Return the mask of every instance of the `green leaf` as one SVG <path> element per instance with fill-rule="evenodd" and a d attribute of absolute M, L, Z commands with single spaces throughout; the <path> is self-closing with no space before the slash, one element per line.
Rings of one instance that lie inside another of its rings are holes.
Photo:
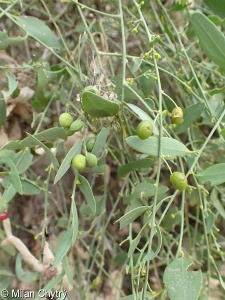
<path fill-rule="evenodd" d="M 151 71 L 150 67 L 146 65 L 147 66 L 144 66 L 142 70 L 142 74 L 139 79 L 139 83 L 140 87 L 143 92 L 145 96 L 146 97 L 150 97 L 151 94 L 154 89 L 154 88 L 156 84 L 156 80 L 155 80 Z"/>
<path fill-rule="evenodd" d="M 176 127 L 176 132 L 179 133 L 185 132 L 191 125 L 192 124 L 199 118 L 205 107 L 205 104 L 201 103 L 198 103 L 184 109 L 184 122 Z"/>
<path fill-rule="evenodd" d="M 153 120 L 147 113 L 137 106 L 131 103 L 126 103 L 127 106 L 137 115 L 138 115 L 141 120 L 147 120 L 151 122 L 152 124 L 153 122 L 153 133 L 156 135 L 160 134 L 159 133 L 158 127 L 157 127 L 153 121 Z"/>
<path fill-rule="evenodd" d="M 11 271 L 5 270 L 0 270 L 0 276 L 13 276 L 11 277 L 16 276 L 10 272 Z"/>
<path fill-rule="evenodd" d="M 120 223 L 120 230 L 124 228 L 132 222 L 141 215 L 141 214 L 149 209 L 149 206 L 140 206 L 142 207 L 138 207 L 130 211 L 116 221 Z"/>
<path fill-rule="evenodd" d="M 7 96 L 9 96 L 13 94 L 13 92 L 17 89 L 18 85 L 18 81 L 16 81 L 16 79 L 14 75 L 8 72 L 5 72 L 6 75 L 8 79 L 8 91 Z"/>
<path fill-rule="evenodd" d="M 139 139 L 137 136 L 131 136 L 127 138 L 126 137 L 126 141 L 129 146 L 133 149 L 139 152 L 153 156 L 158 157 L 159 151 L 159 139 L 155 137 L 149 137 L 148 139 L 144 140 Z M 162 157 L 169 160 L 175 159 L 177 157 L 183 157 L 192 152 L 183 144 L 177 140 L 172 138 L 164 137 L 162 137 L 161 145 L 162 149 Z"/>
<path fill-rule="evenodd" d="M 73 285 L 73 273 L 71 267 L 69 263 L 67 255 L 66 257 L 65 255 L 62 261 L 63 269 L 64 271 L 65 269 L 65 274 L 66 274 L 70 284 Z"/>
<path fill-rule="evenodd" d="M 142 183 L 138 183 L 134 188 L 133 191 L 130 196 L 131 196 L 134 198 L 150 197 L 155 195 L 156 191 L 156 186 L 155 188 L 154 184 L 147 182 L 140 182 Z M 158 190 L 158 194 L 162 194 L 168 191 L 168 189 L 166 186 L 160 185 L 159 184 Z"/>
<path fill-rule="evenodd" d="M 220 201 L 220 200 L 217 199 L 217 200 L 212 201 L 212 205 L 216 208 L 217 211 L 220 215 L 225 221 L 225 210 L 223 206 Z"/>
<path fill-rule="evenodd" d="M 117 171 L 117 175 L 122 178 L 123 178 L 129 173 L 135 170 L 146 169 L 146 168 L 150 168 L 152 164 L 152 159 L 146 158 L 147 159 L 142 159 L 132 162 L 129 163 L 125 165 L 118 167 Z"/>
<path fill-rule="evenodd" d="M 44 25 L 46 24 L 41 20 L 35 17 L 29 16 L 23 16 L 19 17 L 15 17 L 18 24 L 28 35 L 36 40 L 45 46 L 50 47 L 58 48 L 61 46 L 60 45 L 57 39 L 48 26 Z"/>
<path fill-rule="evenodd" d="M 15 159 L 13 159 L 14 162 L 16 166 L 17 170 L 18 173 L 20 174 L 26 171 L 30 166 L 32 162 L 33 156 L 31 153 L 30 149 L 27 148 L 25 151 L 21 151 L 17 153 Z M 3 149 L 2 151 L 4 151 Z"/>
<path fill-rule="evenodd" d="M 23 194 L 26 195 L 35 195 L 40 194 L 43 190 L 34 182 L 30 180 L 23 178 L 21 180 L 23 190 Z"/>
<path fill-rule="evenodd" d="M 31 137 L 29 136 L 26 138 L 20 141 L 10 142 L 3 147 L 2 148 L 2 149 L 6 149 L 17 150 L 21 149 L 21 150 L 28 147 L 31 148 L 37 145 L 36 140 L 35 141 L 32 137 L 34 137 L 40 141 L 44 141 L 45 142 L 50 141 L 54 141 L 60 139 L 66 140 L 68 138 L 65 133 L 65 131 L 63 128 L 59 127 L 53 127 L 55 128 L 51 128 L 39 133 L 32 135 L 33 136 Z"/>
<path fill-rule="evenodd" d="M 91 188 L 89 184 L 89 183 L 86 178 L 80 175 L 79 176 L 79 180 L 80 182 L 79 187 L 82 193 L 85 197 L 85 198 L 89 205 L 93 214 L 97 213 L 96 212 L 96 202 Z"/>
<path fill-rule="evenodd" d="M 18 252 L 16 259 L 16 264 L 15 269 L 16 267 L 16 274 L 19 280 L 23 282 L 28 283 L 34 282 L 37 277 L 37 273 L 27 272 L 24 271 L 22 267 L 22 255 L 19 253 Z"/>
<path fill-rule="evenodd" d="M 170 300 L 197 300 L 200 294 L 202 283 L 202 275 L 201 270 L 197 271 L 186 271 L 192 264 L 191 260 L 184 258 L 177 258 L 169 264 L 166 268 L 164 272 L 163 279 L 170 298 Z"/>
<path fill-rule="evenodd" d="M 56 252 L 54 261 L 52 265 L 52 269 L 53 269 L 61 262 L 65 255 L 67 255 L 68 252 L 71 246 L 72 236 L 72 228 L 69 228 L 67 231 L 62 233 L 59 240 L 57 250 Z"/>
<path fill-rule="evenodd" d="M 0 31 L 0 50 L 4 50 L 5 49 L 10 45 L 18 46 L 22 41 L 26 39 L 26 35 L 25 37 L 19 37 L 21 36 L 15 37 L 9 37 L 7 33 L 7 31 L 3 30 L 4 31 Z"/>
<path fill-rule="evenodd" d="M 75 201 L 71 201 L 71 210 L 70 212 L 71 216 L 72 228 L 73 232 L 72 235 L 72 239 L 71 243 L 74 244 L 77 238 L 78 234 L 78 229 L 79 223 L 77 209 Z"/>
<path fill-rule="evenodd" d="M 8 165 L 10 169 L 10 180 L 13 186 L 18 193 L 22 195 L 23 193 L 21 181 L 15 165 L 12 160 L 7 157 L 3 156 L 0 156 L 0 163 Z"/>
<path fill-rule="evenodd" d="M 218 28 L 203 14 L 198 12 L 194 12 L 192 15 L 191 19 L 191 23 L 198 38 L 201 46 L 208 57 L 213 61 L 220 67 L 225 70 L 225 38 L 224 36 Z"/>
<path fill-rule="evenodd" d="M 197 174 L 196 175 L 197 178 L 200 184 L 203 184 L 207 182 L 210 182 L 212 186 L 221 184 L 225 182 L 225 163 L 220 163 L 222 164 L 216 164 L 214 165 L 209 167 L 203 171 Z"/>
<path fill-rule="evenodd" d="M 75 144 L 70 150 L 67 154 L 59 168 L 57 172 L 54 180 L 54 184 L 55 184 L 60 180 L 70 167 L 71 165 L 71 161 L 73 157 L 77 154 L 81 153 L 82 144 L 82 140 L 81 140 Z"/>
<path fill-rule="evenodd" d="M 128 257 L 131 257 L 136 249 L 140 241 L 141 237 L 141 235 L 137 235 L 136 238 L 133 239 L 130 243 L 128 254 Z"/>
<path fill-rule="evenodd" d="M 174 208 L 169 209 L 162 222 L 162 227 L 167 231 L 174 231 L 175 224 L 176 225 L 181 223 L 181 212 L 177 210 L 179 209 L 176 207 L 172 207 Z"/>
<path fill-rule="evenodd" d="M 209 210 L 208 209 L 206 220 L 206 232 L 209 233 L 210 233 L 211 229 L 212 230 L 215 223 L 215 214 L 211 212 L 213 211 Z"/>
<path fill-rule="evenodd" d="M 8 202 L 7 203 L 11 201 L 16 194 L 16 191 L 12 184 L 11 184 L 7 187 L 9 188 L 5 188 L 2 198 L 2 201 Z M 1 210 L 1 206 L 0 208 Z"/>
<path fill-rule="evenodd" d="M 113 116 L 117 114 L 119 110 L 119 104 L 115 102 L 110 101 L 89 91 L 84 91 L 82 94 L 82 102 L 85 113 L 89 114 L 93 117 L 98 118 Z"/>
<path fill-rule="evenodd" d="M 160 230 L 158 226 L 155 226 L 156 231 L 158 240 L 158 245 L 156 251 L 154 252 L 147 253 L 144 257 L 145 260 L 148 261 L 152 260 L 156 257 L 160 250 L 162 245 L 162 235 Z"/>
<path fill-rule="evenodd" d="M 204 0 L 204 1 L 208 6 L 216 15 L 220 16 L 220 18 L 224 19 L 225 17 L 225 0 Z"/>
<path fill-rule="evenodd" d="M 50 157 L 52 164 L 55 170 L 59 164 L 56 158 L 49 148 L 46 146 L 34 136 L 28 133 L 27 133 L 32 142 L 36 144 L 34 145 L 37 145 L 43 148 L 46 153 Z"/>
<path fill-rule="evenodd" d="M 93 147 L 91 154 L 92 153 L 98 157 L 103 149 L 105 148 L 106 141 L 110 130 L 110 127 L 103 127 L 97 137 L 94 145 L 94 149 Z"/>
<path fill-rule="evenodd" d="M 137 57 L 133 59 L 134 63 L 132 69 L 132 73 L 135 73 L 140 67 L 143 60 L 143 57 L 141 56 L 139 57 Z"/>
<path fill-rule="evenodd" d="M 4 98 L 4 97 L 1 91 L 0 92 L 0 127 L 3 123 L 4 124 L 6 117 L 6 104 Z"/>

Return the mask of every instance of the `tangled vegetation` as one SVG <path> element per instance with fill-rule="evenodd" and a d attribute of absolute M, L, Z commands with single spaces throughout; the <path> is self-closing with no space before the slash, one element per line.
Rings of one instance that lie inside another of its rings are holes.
<path fill-rule="evenodd" d="M 135 0 L 39 1 L 8 0 L 0 2 L 0 238 L 0 298 L 58 299 L 189 300 L 224 299 L 225 291 L 225 184 L 225 111 L 224 107 L 225 83 L 225 2 L 221 0 L 166 0 L 139 1 Z"/>

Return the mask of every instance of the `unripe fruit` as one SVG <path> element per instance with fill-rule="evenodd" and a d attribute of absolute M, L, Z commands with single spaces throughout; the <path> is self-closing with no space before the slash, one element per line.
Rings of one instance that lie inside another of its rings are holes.
<path fill-rule="evenodd" d="M 183 123 L 184 119 L 182 118 L 173 118 L 172 121 L 174 124 L 179 125 Z"/>
<path fill-rule="evenodd" d="M 77 120 L 73 122 L 70 127 L 70 131 L 74 132 L 72 133 L 80 131 L 83 127 L 84 126 L 84 122 L 80 120 Z"/>
<path fill-rule="evenodd" d="M 138 124 L 137 129 L 137 134 L 140 139 L 144 140 L 151 136 L 153 132 L 153 124 L 148 120 L 144 120 Z"/>
<path fill-rule="evenodd" d="M 183 173 L 179 172 L 175 172 L 170 175 L 170 181 L 175 188 L 181 191 L 185 189 L 188 185 L 187 179 L 185 175 Z"/>
<path fill-rule="evenodd" d="M 87 163 L 90 167 L 94 167 L 97 166 L 97 158 L 94 154 L 90 153 L 86 156 L 86 159 Z"/>
<path fill-rule="evenodd" d="M 81 154 L 78 154 L 74 156 L 72 160 L 72 165 L 79 170 L 81 170 L 85 168 L 86 166 L 86 158 L 85 156 Z"/>
<path fill-rule="evenodd" d="M 59 117 L 59 122 L 61 126 L 65 128 L 69 128 L 71 125 L 73 121 L 73 117 L 68 113 L 62 113 Z"/>
<path fill-rule="evenodd" d="M 179 125 L 182 124 L 184 120 L 183 117 L 183 110 L 179 107 L 175 107 L 172 111 L 172 115 L 171 117 L 172 123 L 177 124 L 175 125 Z"/>
<path fill-rule="evenodd" d="M 86 149 L 89 153 L 90 152 L 93 150 L 95 142 L 96 142 L 96 138 L 94 137 L 93 137 L 89 139 L 88 140 L 86 143 Z"/>
<path fill-rule="evenodd" d="M 100 95 L 100 93 L 96 86 L 88 86 L 86 87 L 85 87 L 84 91 L 92 92 L 93 93 L 97 95 Z"/>

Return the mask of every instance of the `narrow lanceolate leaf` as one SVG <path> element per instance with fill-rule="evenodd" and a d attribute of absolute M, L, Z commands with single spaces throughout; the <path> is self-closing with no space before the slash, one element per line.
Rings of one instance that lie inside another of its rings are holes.
<path fill-rule="evenodd" d="M 105 147 L 107 138 L 110 130 L 110 127 L 103 127 L 99 133 L 97 137 L 95 142 L 94 147 L 92 150 L 92 153 L 98 157 L 102 151 Z"/>
<path fill-rule="evenodd" d="M 196 176 L 199 182 L 199 183 L 203 184 L 207 182 L 210 182 L 212 186 L 221 184 L 225 182 L 225 163 L 220 163 L 222 164 L 216 164 L 212 166 L 197 174 Z"/>
<path fill-rule="evenodd" d="M 130 211 L 116 221 L 120 223 L 120 230 L 124 228 L 132 222 L 141 215 L 141 214 L 149 209 L 149 206 L 140 206 L 142 207 L 138 207 Z"/>
<path fill-rule="evenodd" d="M 204 14 L 197 12 L 196 12 L 192 14 L 191 21 L 192 26 L 199 40 L 201 46 L 208 57 L 213 61 L 220 67 L 225 70 L 225 37 L 222 33 L 216 26 L 216 25 L 207 18 Z"/>
<path fill-rule="evenodd" d="M 148 139 L 144 140 L 139 139 L 137 136 L 131 136 L 127 138 L 126 137 L 126 141 L 129 146 L 135 150 L 142 153 L 157 157 L 159 154 L 159 138 L 153 137 L 149 137 Z M 166 159 L 171 160 L 177 157 L 183 157 L 192 152 L 183 144 L 175 139 L 166 137 L 163 137 L 161 141 L 162 153 L 162 157 Z"/>
<path fill-rule="evenodd" d="M 67 231 L 62 233 L 60 240 L 60 242 L 56 251 L 55 257 L 54 261 L 52 265 L 52 269 L 53 269 L 61 262 L 64 257 L 68 252 L 70 248 L 72 239 L 72 228 L 70 227 Z"/>
<path fill-rule="evenodd" d="M 2 93 L 0 90 L 0 126 L 5 122 L 6 116 L 6 104 Z"/>
<path fill-rule="evenodd" d="M 8 79 L 8 91 L 7 96 L 13 95 L 12 94 L 16 89 L 18 85 L 18 80 L 17 82 L 15 77 L 12 73 L 6 72 L 5 73 Z"/>
<path fill-rule="evenodd" d="M 89 91 L 84 91 L 82 94 L 82 102 L 85 113 L 86 113 L 96 118 L 108 117 L 113 116 L 117 114 L 119 110 L 119 104 L 115 102 L 110 101 Z"/>
<path fill-rule="evenodd" d="M 13 186 L 18 193 L 22 195 L 23 193 L 22 185 L 19 174 L 18 173 L 15 165 L 12 160 L 5 156 L 1 156 L 0 159 L 0 164 L 6 164 L 10 169 L 10 174 L 9 172 L 10 178 L 10 180 Z"/>
<path fill-rule="evenodd" d="M 86 178 L 80 175 L 79 177 L 79 181 L 80 181 L 79 187 L 81 191 L 88 203 L 93 214 L 97 213 L 96 212 L 96 202 L 91 188 L 89 184 L 89 183 Z"/>
<path fill-rule="evenodd" d="M 201 290 L 202 282 L 202 275 L 201 271 L 187 271 L 192 264 L 191 260 L 184 258 L 177 258 L 169 264 L 166 268 L 164 273 L 163 278 L 164 283 L 169 295 L 170 300 L 197 300 L 199 296 Z"/>
<path fill-rule="evenodd" d="M 67 171 L 71 165 L 71 161 L 73 157 L 81 152 L 82 144 L 82 140 L 74 144 L 74 145 L 67 154 L 62 163 L 59 169 L 58 170 L 54 180 L 54 184 L 56 184 L 64 175 Z"/>

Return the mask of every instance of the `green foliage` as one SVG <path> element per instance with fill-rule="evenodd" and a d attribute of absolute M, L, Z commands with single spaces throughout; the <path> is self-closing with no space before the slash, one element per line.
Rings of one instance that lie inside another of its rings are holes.
<path fill-rule="evenodd" d="M 225 17 L 225 1 L 223 0 L 213 0 L 215 1 L 208 0 L 204 0 L 204 1 L 213 12 L 221 18 L 224 19 Z"/>
<path fill-rule="evenodd" d="M 224 72 L 225 66 L 224 1 L 171 1 L 85 1 L 84 5 L 76 1 L 62 1 L 56 5 L 54 1 L 3 1 L 0 10 L 0 46 L 1 75 L 0 94 L 0 213 L 9 215 L 0 215 L 4 226 L 0 226 L 0 289 L 20 288 L 23 283 L 30 283 L 48 290 L 69 289 L 73 286 L 72 297 L 78 299 L 171 299 L 198 300 L 213 299 L 215 291 L 223 300 L 225 287 L 222 265 L 224 260 L 225 180 L 224 166 L 225 146 Z M 6 225 L 10 220 L 12 224 L 12 231 L 42 263 L 42 248 L 47 238 L 52 252 L 48 270 L 57 268 L 58 272 L 52 279 L 45 272 L 35 273 L 18 248 L 8 244 Z M 192 264 L 195 271 L 188 270 Z M 216 291 L 212 283 L 216 282 Z M 16 256 L 16 261 L 10 258 Z"/>
<path fill-rule="evenodd" d="M 6 106 L 4 98 L 2 92 L 0 92 L 0 127 L 3 123 L 4 124 L 6 116 Z"/>
<path fill-rule="evenodd" d="M 22 43 L 22 42 L 26 37 L 24 38 L 19 36 L 17 37 L 9 37 L 7 32 L 5 29 L 4 31 L 0 31 L 0 42 L 1 40 L 0 46 L 0 50 L 4 50 L 5 49 L 10 45 L 17 46 Z"/>
<path fill-rule="evenodd" d="M 170 298 L 172 300 L 184 299 L 185 300 L 194 300 L 198 299 L 201 290 L 202 280 L 202 276 L 201 271 L 189 271 L 187 270 L 192 263 L 189 259 L 183 258 L 177 258 L 168 265 L 164 273 L 163 279 Z"/>
<path fill-rule="evenodd" d="M 191 23 L 199 40 L 200 44 L 205 52 L 211 60 L 215 62 L 217 65 L 223 69 L 225 69 L 225 65 L 224 61 L 225 57 L 225 37 L 221 32 L 204 14 L 198 12 L 194 12 L 191 18 Z"/>
<path fill-rule="evenodd" d="M 86 113 L 93 117 L 98 118 L 113 116 L 118 113 L 119 109 L 119 107 L 118 103 L 110 101 L 99 96 L 89 91 L 84 90 L 82 94 L 82 102 L 85 113 Z"/>
<path fill-rule="evenodd" d="M 52 32 L 48 26 L 46 26 L 44 22 L 39 19 L 35 17 L 29 16 L 18 16 L 20 17 L 16 17 L 16 21 L 20 28 L 24 30 L 28 36 L 32 37 L 33 38 L 47 47 L 53 47 L 58 48 L 61 46 L 60 45 L 54 34 Z"/>
<path fill-rule="evenodd" d="M 201 172 L 199 172 L 196 176 L 199 181 L 199 183 L 203 184 L 209 182 L 212 184 L 210 185 L 219 185 L 225 182 L 225 164 L 223 163 L 219 164 L 216 164 L 210 167 L 209 167 Z"/>
<path fill-rule="evenodd" d="M 190 153 L 191 152 L 186 146 L 175 139 L 169 138 L 164 136 L 161 140 L 162 157 L 166 159 L 171 160 L 177 157 L 183 157 Z M 131 136 L 126 139 L 127 144 L 133 149 L 142 153 L 157 157 L 159 154 L 159 149 L 158 138 L 154 137 L 149 137 L 149 138 L 145 140 L 141 140 L 136 136 Z"/>

